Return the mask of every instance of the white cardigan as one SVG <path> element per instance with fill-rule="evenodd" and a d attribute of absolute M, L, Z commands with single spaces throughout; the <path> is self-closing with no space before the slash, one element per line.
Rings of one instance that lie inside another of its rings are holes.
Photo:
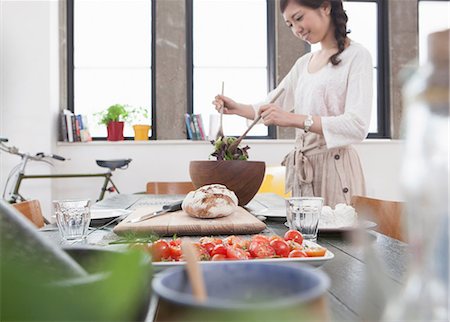
<path fill-rule="evenodd" d="M 275 103 L 280 105 L 283 109 L 288 111 L 294 109 L 296 113 L 300 114 L 321 116 L 323 132 L 327 148 L 332 148 L 360 142 L 364 140 L 369 130 L 372 106 L 373 84 L 373 66 L 370 53 L 361 45 L 352 41 L 349 47 L 344 50 L 339 56 L 340 62 L 337 66 L 333 66 L 331 62 L 315 73 L 308 72 L 308 66 L 312 52 L 300 57 L 290 71 L 275 90 L 269 93 L 265 101 L 253 105 L 256 116 L 261 106 L 267 104 L 281 87 L 286 90 Z M 297 132 L 302 130 L 297 128 Z"/>

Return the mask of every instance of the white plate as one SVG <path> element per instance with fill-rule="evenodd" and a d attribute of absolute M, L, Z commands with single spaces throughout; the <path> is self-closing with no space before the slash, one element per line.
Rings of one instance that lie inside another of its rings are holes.
<path fill-rule="evenodd" d="M 319 226 L 318 229 L 319 232 L 325 233 L 330 232 L 328 233 L 343 232 L 355 230 L 358 228 L 369 229 L 376 227 L 378 225 L 374 222 L 366 220 L 363 220 L 360 224 L 360 225 L 349 226 L 341 227 L 323 227 Z M 288 224 L 289 223 L 285 222 L 285 226 L 289 228 Z"/>
<path fill-rule="evenodd" d="M 287 258 L 272 258 L 260 259 L 238 260 L 227 260 L 226 263 L 237 263 L 262 262 L 270 263 L 291 264 L 308 264 L 317 267 L 321 266 L 328 261 L 334 258 L 334 254 L 327 249 L 325 256 L 321 257 L 309 257 Z M 154 262 L 153 266 L 157 272 L 158 271 L 172 267 L 176 267 L 181 266 L 186 264 L 183 260 L 178 262 Z M 199 263 L 202 265 L 214 265 L 222 261 L 200 261 Z M 304 243 L 311 247 L 321 247 L 316 243 L 304 240 Z"/>
<path fill-rule="evenodd" d="M 130 214 L 133 211 L 122 209 L 99 209 L 101 208 L 93 209 L 91 207 L 91 220 L 104 220 L 111 219 Z"/>
<path fill-rule="evenodd" d="M 260 216 L 276 218 L 286 218 L 286 209 L 284 208 L 282 209 L 264 209 L 259 211 L 253 212 L 252 213 L 256 216 Z"/>
<path fill-rule="evenodd" d="M 340 227 L 320 227 L 319 225 L 319 232 L 339 232 L 350 231 L 354 230 L 358 228 L 367 229 L 373 228 L 377 226 L 378 225 L 374 222 L 366 220 L 363 220 L 359 225 Z"/>

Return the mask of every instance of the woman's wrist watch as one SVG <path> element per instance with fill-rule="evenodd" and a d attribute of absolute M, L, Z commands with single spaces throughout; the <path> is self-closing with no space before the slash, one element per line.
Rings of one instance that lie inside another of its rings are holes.
<path fill-rule="evenodd" d="M 309 132 L 309 131 L 311 127 L 314 123 L 312 116 L 313 115 L 307 115 L 307 116 L 304 122 L 304 131 L 305 133 Z"/>

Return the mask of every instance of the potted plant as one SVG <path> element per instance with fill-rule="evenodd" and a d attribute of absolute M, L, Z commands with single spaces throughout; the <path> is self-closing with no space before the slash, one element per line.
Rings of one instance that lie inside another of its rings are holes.
<path fill-rule="evenodd" d="M 132 109 L 129 114 L 130 120 L 133 124 L 133 129 L 135 133 L 135 140 L 148 140 L 148 133 L 151 127 L 150 123 L 149 114 L 147 109 L 143 107 L 139 107 Z"/>
<path fill-rule="evenodd" d="M 124 123 L 129 117 L 129 111 L 128 106 L 120 104 L 114 104 L 109 107 L 105 110 L 96 114 L 100 119 L 99 124 L 105 124 L 107 127 L 107 141 L 119 141 L 124 139 L 123 133 Z"/>

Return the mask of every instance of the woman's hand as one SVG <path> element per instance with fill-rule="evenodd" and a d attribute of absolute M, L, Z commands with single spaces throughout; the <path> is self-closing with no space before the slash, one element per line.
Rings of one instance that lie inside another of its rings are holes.
<path fill-rule="evenodd" d="M 226 114 L 238 114 L 239 106 L 239 104 L 235 102 L 235 101 L 228 97 L 223 95 L 217 95 L 212 103 L 216 106 L 215 107 L 219 113 L 223 105 L 224 108 L 223 113 Z"/>
<path fill-rule="evenodd" d="M 289 127 L 293 126 L 293 119 L 294 115 L 292 113 L 282 110 L 278 105 L 272 104 L 261 106 L 259 113 L 262 117 L 263 122 L 266 126 L 270 125 L 274 125 L 284 127 Z"/>
<path fill-rule="evenodd" d="M 223 105 L 224 108 L 224 114 L 231 114 L 238 115 L 244 117 L 248 119 L 253 119 L 255 114 L 254 110 L 252 106 L 236 102 L 230 98 L 226 96 L 222 95 L 217 95 L 212 103 L 214 104 L 216 109 L 219 113 Z"/>

